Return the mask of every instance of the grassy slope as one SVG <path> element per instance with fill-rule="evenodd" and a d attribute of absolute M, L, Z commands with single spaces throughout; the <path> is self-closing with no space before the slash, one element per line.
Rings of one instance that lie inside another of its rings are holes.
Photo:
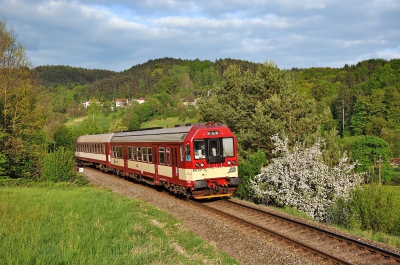
<path fill-rule="evenodd" d="M 186 119 L 185 121 L 181 121 L 178 117 L 167 117 L 169 118 L 158 120 L 160 119 L 153 119 L 142 124 L 142 128 L 159 127 L 167 128 L 169 127 L 173 127 L 176 125 L 191 123 L 198 123 L 197 119 Z M 116 112 L 110 114 L 106 117 L 101 113 L 98 119 L 98 123 L 99 127 L 106 131 L 108 131 L 110 124 L 114 122 L 121 117 L 120 112 Z M 82 117 L 78 118 L 71 118 L 64 124 L 69 127 L 76 128 L 80 126 L 80 124 L 88 117 Z"/>
<path fill-rule="evenodd" d="M 184 229 L 177 219 L 145 203 L 128 199 L 110 192 L 89 187 L 78 188 L 51 187 L 0 187 L 0 243 L 0 264 L 205 264 L 239 264 L 236 261 Z"/>

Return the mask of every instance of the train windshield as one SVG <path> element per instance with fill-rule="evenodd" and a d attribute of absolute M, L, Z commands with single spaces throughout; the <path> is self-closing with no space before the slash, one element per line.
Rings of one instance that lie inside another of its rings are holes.
<path fill-rule="evenodd" d="M 203 159 L 209 157 L 234 157 L 234 143 L 233 138 L 214 138 L 212 139 L 200 139 L 194 140 L 194 149 L 195 159 Z"/>

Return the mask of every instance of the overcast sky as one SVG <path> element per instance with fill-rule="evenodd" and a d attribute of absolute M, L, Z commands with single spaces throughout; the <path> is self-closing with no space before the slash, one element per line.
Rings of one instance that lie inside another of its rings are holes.
<path fill-rule="evenodd" d="M 144 63 L 150 59 L 169 57 L 185 59 L 215 60 L 222 58 L 240 59 L 255 62 L 273 61 L 282 69 L 320 67 L 342 67 L 346 64 L 355 64 L 360 61 L 373 58 L 382 58 L 387 59 L 400 58 L 400 0 L 236 0 L 81 0 L 70 1 L 24 0 L 0 0 L 0 19 L 17 34 L 18 39 L 27 49 L 27 53 L 34 66 L 45 65 L 67 65 L 92 69 L 107 69 L 117 71 L 123 71 L 135 65 Z"/>

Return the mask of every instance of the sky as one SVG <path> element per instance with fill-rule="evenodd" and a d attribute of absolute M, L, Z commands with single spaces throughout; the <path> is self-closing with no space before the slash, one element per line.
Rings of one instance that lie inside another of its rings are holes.
<path fill-rule="evenodd" d="M 167 57 L 185 59 L 215 60 L 227 58 L 244 60 L 259 63 L 274 61 L 280 69 L 323 67 L 342 67 L 346 64 L 353 65 L 363 60 L 381 58 L 389 60 L 400 57 L 400 0 L 230 0 L 73 0 L 0 0 L 0 18 L 17 36 L 17 40 L 26 47 L 27 55 L 34 66 L 47 65 L 66 65 L 91 69 L 105 69 L 120 72 L 149 60 Z"/>

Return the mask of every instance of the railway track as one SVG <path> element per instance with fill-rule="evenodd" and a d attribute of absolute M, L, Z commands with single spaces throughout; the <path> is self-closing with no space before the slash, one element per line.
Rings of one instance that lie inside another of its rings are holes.
<path fill-rule="evenodd" d="M 274 238 L 291 245 L 294 251 L 304 251 L 314 256 L 318 256 L 328 263 L 335 264 L 400 264 L 400 254 L 388 251 L 366 243 L 361 242 L 351 238 L 312 226 L 308 224 L 293 220 L 248 206 L 228 200 L 216 200 L 202 203 L 194 201 L 186 201 L 192 205 L 210 211 L 217 214 L 230 221 L 242 226 L 251 233 L 256 233 L 257 236 L 264 235 Z"/>

